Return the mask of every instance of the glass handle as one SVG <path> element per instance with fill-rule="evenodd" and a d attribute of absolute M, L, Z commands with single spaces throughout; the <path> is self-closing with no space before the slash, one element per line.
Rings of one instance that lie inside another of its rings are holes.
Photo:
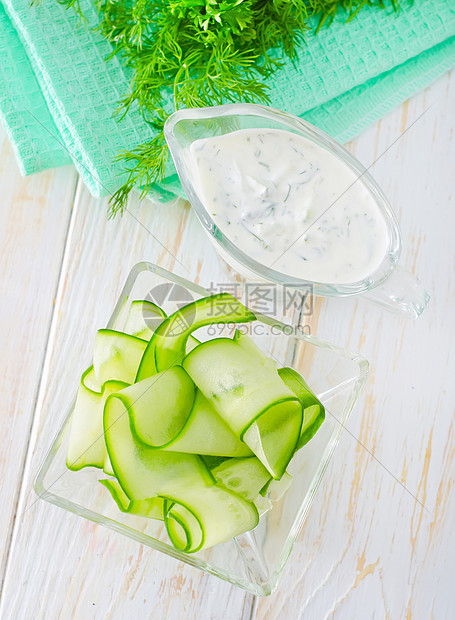
<path fill-rule="evenodd" d="M 392 312 L 399 314 L 406 314 L 412 318 L 417 318 L 423 311 L 426 307 L 430 299 L 429 294 L 418 279 L 414 275 L 400 267 L 396 266 L 383 284 L 368 291 L 364 296 L 370 300 Z"/>

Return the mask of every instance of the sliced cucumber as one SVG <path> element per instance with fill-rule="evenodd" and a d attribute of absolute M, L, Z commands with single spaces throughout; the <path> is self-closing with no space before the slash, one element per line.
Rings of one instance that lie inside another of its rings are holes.
<path fill-rule="evenodd" d="M 257 418 L 246 430 L 243 435 L 243 439 L 265 466 L 274 478 L 279 479 L 284 473 L 295 451 L 301 428 L 303 414 L 302 407 L 299 401 L 292 398 L 287 398 L 272 404 L 260 413 Z"/>
<path fill-rule="evenodd" d="M 92 366 L 83 373 L 76 401 L 72 415 L 72 419 L 69 443 L 67 454 L 67 468 L 73 471 L 77 471 L 85 467 L 91 466 L 99 468 L 108 467 L 107 455 L 104 438 L 103 419 L 103 411 L 105 402 L 109 395 L 123 388 L 128 384 L 117 381 L 107 381 L 100 392 L 94 391 L 87 386 L 92 384 L 94 374 Z"/>
<path fill-rule="evenodd" d="M 110 476 L 115 477 L 115 472 L 114 472 L 106 449 L 106 456 L 103 468 L 103 470 L 105 474 Z"/>
<path fill-rule="evenodd" d="M 178 498 L 168 497 L 168 506 L 165 510 L 165 523 L 168 534 L 175 547 L 189 553 L 193 553 L 203 548 L 207 548 L 230 539 L 254 528 L 258 524 L 259 516 L 255 505 L 222 487 L 215 485 L 210 487 L 190 488 L 182 489 Z"/>
<path fill-rule="evenodd" d="M 164 520 L 164 514 L 163 510 L 164 506 L 164 499 L 157 497 L 141 500 L 131 501 L 124 492 L 117 480 L 105 479 L 98 481 L 108 489 L 117 505 L 122 512 L 159 520 Z"/>
<path fill-rule="evenodd" d="M 312 437 L 324 419 L 324 408 L 297 372 L 287 368 L 277 370 L 275 362 L 267 357 L 249 337 L 237 331 L 233 339 L 220 338 L 200 344 L 191 334 L 199 328 L 214 323 L 240 323 L 255 320 L 254 315 L 231 295 L 221 294 L 193 302 L 169 317 L 150 301 L 133 301 L 124 327 L 130 334 L 111 330 L 99 330 L 95 341 L 94 364 L 83 374 L 74 411 L 67 460 L 68 468 L 75 470 L 91 465 L 102 469 L 113 478 L 100 481 L 109 491 L 120 510 L 129 514 L 164 520 L 169 537 L 176 548 L 191 553 L 229 539 L 255 527 L 259 518 L 288 489 L 291 479 L 285 470 L 296 449 Z"/>
<path fill-rule="evenodd" d="M 297 447 L 298 450 L 309 441 L 316 433 L 322 424 L 325 418 L 325 408 L 310 389 L 301 375 L 292 368 L 285 367 L 278 370 L 278 374 L 290 389 L 294 392 L 301 402 L 304 411 L 303 420 Z"/>
<path fill-rule="evenodd" d="M 128 403 L 128 409 L 132 430 L 141 441 L 153 447 L 162 447 L 167 445 L 179 436 L 185 424 L 192 409 L 195 396 L 195 385 L 182 367 L 176 366 L 164 372 L 156 374 L 133 385 L 123 390 L 122 395 L 123 402 Z"/>
<path fill-rule="evenodd" d="M 225 461 L 230 457 L 217 456 L 213 455 L 201 455 L 207 467 L 210 471 Z"/>
<path fill-rule="evenodd" d="M 231 339 L 219 338 L 201 344 L 188 354 L 183 361 L 183 366 L 195 383 L 238 437 L 245 442 L 275 478 L 279 478 L 283 473 L 295 449 L 302 422 L 302 407 L 297 397 L 283 382 L 276 371 L 265 367 L 258 358 L 254 357 Z"/>
<path fill-rule="evenodd" d="M 129 383 L 133 383 L 136 375 L 137 369 L 147 345 L 147 341 L 141 339 L 115 330 L 102 329 L 96 334 L 95 342 L 93 363 L 95 375 L 97 380 L 101 385 L 107 381 L 113 379 Z"/>
<path fill-rule="evenodd" d="M 262 515 L 269 511 L 273 508 L 273 504 L 271 500 L 269 498 L 259 495 L 254 501 L 254 505 L 255 505 L 258 511 L 259 517 L 262 517 Z"/>
<path fill-rule="evenodd" d="M 160 307 L 149 301 L 143 300 L 136 300 L 131 303 L 123 332 L 148 341 L 149 341 L 156 328 L 167 316 L 165 312 Z"/>
<path fill-rule="evenodd" d="M 238 496 L 216 486 L 213 478 L 200 457 L 176 452 L 166 452 L 145 446 L 136 440 L 131 433 L 128 414 L 128 397 L 124 401 L 122 391 L 108 397 L 104 410 L 104 425 L 107 448 L 115 474 L 125 495 L 130 501 L 147 500 L 158 496 L 166 500 L 164 514 L 167 531 L 175 547 L 190 552 L 217 544 L 254 527 L 258 521 L 258 515 L 256 507 Z"/>
<path fill-rule="evenodd" d="M 165 500 L 164 507 L 164 518 L 167 532 L 172 543 L 176 548 L 186 552 L 190 552 L 200 549 L 203 543 L 203 526 L 199 520 L 189 508 L 171 500 Z"/>
<path fill-rule="evenodd" d="M 261 490 L 271 479 L 270 473 L 262 464 L 258 458 L 253 456 L 245 458 L 230 458 L 211 470 L 212 474 L 219 483 L 227 489 L 236 493 L 245 499 L 253 502 L 258 496 Z"/>
<path fill-rule="evenodd" d="M 204 455 L 233 456 L 248 456 L 253 454 L 244 443 L 240 441 L 199 390 L 195 396 L 195 385 L 181 366 L 175 366 L 168 370 L 143 380 L 124 389 L 122 393 L 123 401 L 128 404 L 128 411 L 132 431 L 136 438 L 149 446 L 166 450 Z"/>
<path fill-rule="evenodd" d="M 252 456 L 252 452 L 246 444 L 240 440 L 221 417 L 217 413 L 213 406 L 205 397 L 200 390 L 197 390 L 193 406 L 181 433 L 163 449 L 183 452 L 200 454 L 205 456 L 232 457 Z"/>
<path fill-rule="evenodd" d="M 217 338 L 201 344 L 186 356 L 182 365 L 194 382 L 213 405 L 216 410 L 236 433 L 241 436 L 248 427 L 263 410 L 278 400 L 287 399 L 297 400 L 296 396 L 283 382 L 276 371 L 265 370 L 262 364 L 229 338 Z"/>
<path fill-rule="evenodd" d="M 200 299 L 187 305 L 168 317 L 156 330 L 148 345 L 140 364 L 136 378 L 137 382 L 151 375 L 157 370 L 163 371 L 177 363 L 181 363 L 185 355 L 188 338 L 192 332 L 202 327 L 212 324 L 227 323 L 242 323 L 255 320 L 255 315 L 236 299 L 228 293 L 219 294 Z"/>
<path fill-rule="evenodd" d="M 280 480 L 270 479 L 268 483 L 261 489 L 260 494 L 265 497 L 273 501 L 279 501 L 281 498 L 287 491 L 289 487 L 292 482 L 292 476 L 287 472 L 285 472 Z"/>
<path fill-rule="evenodd" d="M 277 372 L 277 365 L 276 361 L 264 354 L 264 353 L 249 336 L 238 330 L 236 330 L 232 339 L 247 352 L 258 359 L 267 368 Z"/>
<path fill-rule="evenodd" d="M 160 307 L 149 301 L 145 300 L 134 300 L 131 304 L 124 329 L 123 330 L 125 333 L 149 341 L 155 330 L 162 321 L 167 318 L 167 314 Z M 196 338 L 190 336 L 187 345 L 187 351 L 189 351 L 200 343 Z"/>
<path fill-rule="evenodd" d="M 102 388 L 102 384 L 97 380 L 94 369 L 93 364 L 81 375 L 81 384 L 82 384 L 89 389 L 94 392 L 101 392 Z"/>
<path fill-rule="evenodd" d="M 200 342 L 200 341 L 193 336 L 190 336 L 188 339 L 186 347 L 186 353 L 190 352 L 192 350 L 201 343 Z"/>
<path fill-rule="evenodd" d="M 198 487 L 214 484 L 214 480 L 200 456 L 163 451 L 158 449 L 149 447 L 136 439 L 131 432 L 129 416 L 130 398 L 122 390 L 110 396 L 106 401 L 104 409 L 104 426 L 106 446 L 115 476 L 118 480 L 123 490 L 130 500 L 139 500 L 148 499 L 160 495 L 164 496 L 172 494 L 178 497 L 182 487 Z"/>

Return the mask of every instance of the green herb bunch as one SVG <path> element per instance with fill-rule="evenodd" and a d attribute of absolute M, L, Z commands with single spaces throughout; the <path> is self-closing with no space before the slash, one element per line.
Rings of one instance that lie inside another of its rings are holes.
<path fill-rule="evenodd" d="M 100 17 L 100 30 L 113 46 L 113 54 L 120 54 L 124 62 L 132 69 L 133 77 L 130 93 L 119 105 L 119 114 L 126 113 L 132 104 L 139 104 L 145 119 L 156 131 L 156 136 L 150 141 L 120 155 L 128 170 L 127 182 L 112 196 L 110 203 L 110 215 L 123 211 L 130 191 L 136 187 L 145 195 L 153 183 L 162 179 L 169 154 L 163 133 L 164 123 L 171 112 L 180 108 L 216 105 L 228 102 L 269 103 L 267 81 L 284 63 L 285 58 L 295 59 L 297 50 L 304 42 L 311 16 L 319 16 L 319 27 L 332 21 L 339 6 L 346 10 L 348 18 L 352 17 L 365 5 L 385 6 L 383 0 L 95 0 Z M 78 0 L 59 0 L 64 4 L 78 8 Z M 386 0 L 392 7 L 397 8 L 397 0 Z"/>

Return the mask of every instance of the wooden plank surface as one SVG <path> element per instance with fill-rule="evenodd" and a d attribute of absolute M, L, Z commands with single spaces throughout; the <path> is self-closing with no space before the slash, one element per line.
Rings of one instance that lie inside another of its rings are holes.
<path fill-rule="evenodd" d="M 206 246 L 204 234 L 185 203 L 152 209 L 149 203 L 130 206 L 134 216 L 127 215 L 113 222 L 106 222 L 106 201 L 97 201 L 80 185 L 75 205 L 56 305 L 56 313 L 51 336 L 52 345 L 45 366 L 49 387 L 41 394 L 40 403 L 47 403 L 40 413 L 27 486 L 20 509 L 22 516 L 10 563 L 4 598 L 6 617 L 52 617 L 53 613 L 62 617 L 120 618 L 145 614 L 159 618 L 176 617 L 184 613 L 186 617 L 241 618 L 245 608 L 247 615 L 254 598 L 244 592 L 163 555 L 94 525 L 41 501 L 36 501 L 30 485 L 45 451 L 68 409 L 78 377 L 91 358 L 94 334 L 100 325 L 105 325 L 132 264 L 146 258 L 184 275 L 195 277 L 198 271 L 207 282 L 216 281 L 222 270 L 211 246 Z M 50 402 L 62 402 L 59 419 L 47 417 Z M 193 245 L 205 249 L 206 262 L 202 263 L 201 256 L 190 250 Z M 149 230 L 155 231 L 163 246 L 149 234 Z M 180 247 L 189 249 L 183 253 Z M 32 588 L 36 596 L 30 596 Z"/>
<path fill-rule="evenodd" d="M 233 280 L 232 272 L 218 259 L 191 211 L 182 203 L 164 207 L 132 203 L 132 213 L 121 220 L 105 222 L 106 202 L 93 200 L 80 185 L 74 203 L 56 299 L 39 401 L 3 592 L 4 618 L 123 618 L 127 617 L 188 618 L 360 618 L 454 618 L 455 603 L 450 589 L 455 566 L 454 507 L 450 493 L 455 479 L 453 414 L 455 398 L 454 371 L 454 245 L 451 238 L 455 222 L 453 171 L 455 164 L 454 118 L 455 74 L 449 75 L 386 117 L 349 146 L 367 166 L 381 155 L 372 172 L 390 197 L 403 231 L 403 264 L 420 275 L 432 292 L 432 305 L 416 323 L 391 315 L 364 301 L 329 299 L 317 304 L 310 326 L 318 335 L 364 354 L 373 364 L 365 395 L 354 411 L 292 555 L 281 586 L 276 594 L 256 602 L 242 591 L 35 498 L 31 481 L 65 412 L 80 373 L 91 356 L 92 337 L 98 327 L 105 324 L 127 274 L 134 263 L 145 258 L 205 285 Z M 52 305 L 56 276 L 49 285 L 39 303 Z M 431 103 L 435 103 L 393 147 L 387 149 Z M 36 389 L 38 371 L 16 389 Z M 51 418 L 47 415 L 51 401 L 62 403 L 59 415 Z M 4 469 L 16 467 L 9 453 Z M 60 252 L 66 237 L 63 229 L 58 239 Z M 58 246 L 55 232 L 48 232 L 48 239 Z M 24 223 L 25 233 L 33 237 L 33 228 Z M 68 214 L 72 203 L 67 194 L 65 205 Z M 18 493 L 18 479 L 9 488 Z M 66 179 L 67 193 L 74 180 Z"/>
<path fill-rule="evenodd" d="M 13 526 L 30 434 L 36 396 L 53 309 L 53 303 L 61 267 L 61 262 L 76 183 L 76 175 L 71 168 L 62 169 L 26 179 L 21 178 L 10 144 L 5 132 L 0 128 L 0 276 L 2 300 L 0 306 L 0 350 L 2 354 L 2 372 L 0 378 L 0 392 L 2 396 L 2 414 L 0 418 L 0 495 L 2 508 L 0 512 L 0 585 L 2 581 Z"/>
<path fill-rule="evenodd" d="M 290 561 L 279 595 L 259 601 L 256 618 L 338 618 L 342 619 L 383 618 L 449 619 L 455 616 L 455 603 L 452 592 L 455 544 L 454 530 L 455 507 L 450 491 L 454 483 L 455 328 L 453 323 L 455 246 L 451 240 L 455 213 L 453 174 L 455 163 L 454 119 L 455 81 L 453 73 L 388 116 L 349 146 L 367 166 L 385 152 L 371 171 L 389 196 L 400 222 L 403 236 L 403 265 L 419 274 L 431 292 L 432 304 L 415 323 L 386 313 L 364 301 L 332 300 L 323 303 L 317 334 L 362 353 L 371 363 L 371 372 L 362 402 L 356 407 L 347 427 L 362 445 L 345 431 Z M 432 107 L 389 151 L 385 150 L 432 103 Z M 426 511 L 409 493 L 425 504 Z"/>

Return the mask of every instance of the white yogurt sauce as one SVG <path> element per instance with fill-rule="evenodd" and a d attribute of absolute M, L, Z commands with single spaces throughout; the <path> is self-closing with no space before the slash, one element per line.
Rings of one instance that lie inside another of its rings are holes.
<path fill-rule="evenodd" d="M 360 281 L 375 271 L 386 255 L 389 241 L 387 223 L 373 196 L 362 181 L 346 164 L 335 155 L 300 135 L 283 130 L 269 129 L 244 129 L 220 136 L 197 140 L 190 147 L 195 188 L 202 203 L 222 233 L 245 253 L 259 262 L 287 275 L 321 283 L 346 284 Z"/>

